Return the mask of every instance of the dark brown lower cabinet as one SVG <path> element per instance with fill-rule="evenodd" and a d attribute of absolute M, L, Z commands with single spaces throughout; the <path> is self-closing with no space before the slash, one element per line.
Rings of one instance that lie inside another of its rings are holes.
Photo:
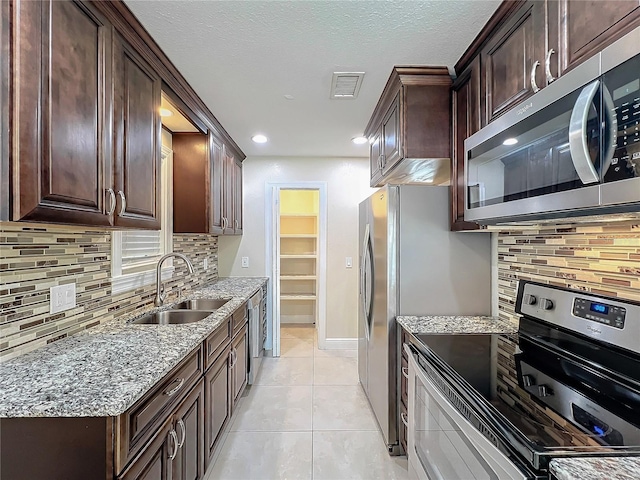
<path fill-rule="evenodd" d="M 205 472 L 204 463 L 204 409 L 205 405 L 204 380 L 199 383 L 185 399 L 174 415 L 174 430 L 178 438 L 178 447 L 177 454 L 172 463 L 172 480 L 198 480 L 203 478 Z"/>
<path fill-rule="evenodd" d="M 232 411 L 233 411 L 247 383 L 248 351 L 248 324 L 244 326 L 232 341 L 233 360 L 232 369 L 232 396 L 233 400 L 232 405 Z"/>
<path fill-rule="evenodd" d="M 171 479 L 171 466 L 170 454 L 173 447 L 171 436 L 173 429 L 172 419 L 167 419 L 148 446 L 141 454 L 122 475 L 118 476 L 118 480 L 167 480 Z"/>
<path fill-rule="evenodd" d="M 219 356 L 205 375 L 205 400 L 206 404 L 205 415 L 206 468 L 210 464 L 222 433 L 231 416 L 231 396 L 230 392 L 231 380 L 230 372 L 231 370 L 231 346 L 229 345 Z"/>

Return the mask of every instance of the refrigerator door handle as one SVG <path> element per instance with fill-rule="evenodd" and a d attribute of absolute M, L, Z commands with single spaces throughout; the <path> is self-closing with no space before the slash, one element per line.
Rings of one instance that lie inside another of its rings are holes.
<path fill-rule="evenodd" d="M 372 295 L 373 289 L 367 289 L 367 276 L 369 276 L 369 283 L 371 286 L 372 270 L 371 246 L 370 225 L 366 224 L 363 245 L 363 253 L 361 261 L 362 266 L 361 273 L 361 299 L 364 316 L 365 336 L 368 342 L 370 338 L 370 323 L 371 311 Z"/>

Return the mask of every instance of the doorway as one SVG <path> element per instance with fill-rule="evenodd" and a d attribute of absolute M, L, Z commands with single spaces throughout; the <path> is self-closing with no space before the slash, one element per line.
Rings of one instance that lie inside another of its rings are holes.
<path fill-rule="evenodd" d="M 326 335 L 326 308 L 325 304 L 326 286 L 326 184 L 322 182 L 301 182 L 295 183 L 267 184 L 268 201 L 267 224 L 267 273 L 273 286 L 272 290 L 273 319 L 272 323 L 271 340 L 267 338 L 267 344 L 271 344 L 273 356 L 280 356 L 280 327 L 306 326 L 317 330 L 319 348 L 323 348 Z"/>

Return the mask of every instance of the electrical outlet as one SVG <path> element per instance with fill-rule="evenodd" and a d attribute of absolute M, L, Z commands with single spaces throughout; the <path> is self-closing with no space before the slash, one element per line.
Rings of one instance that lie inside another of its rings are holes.
<path fill-rule="evenodd" d="M 76 283 L 71 283 L 50 288 L 50 313 L 55 313 L 71 309 L 76 307 Z"/>
<path fill-rule="evenodd" d="M 249 266 L 249 257 L 242 257 L 241 260 L 241 264 L 242 268 L 248 268 Z"/>
<path fill-rule="evenodd" d="M 346 257 L 346 263 L 345 261 L 346 267 L 347 268 L 352 268 L 353 264 L 353 262 L 352 257 Z"/>
<path fill-rule="evenodd" d="M 208 258 L 204 258 L 203 262 L 203 266 L 204 270 L 207 270 L 208 268 Z"/>

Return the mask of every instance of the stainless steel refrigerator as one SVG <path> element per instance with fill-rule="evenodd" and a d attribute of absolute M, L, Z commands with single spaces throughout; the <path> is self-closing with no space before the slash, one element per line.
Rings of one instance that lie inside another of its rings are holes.
<path fill-rule="evenodd" d="M 396 315 L 489 315 L 491 307 L 491 284 L 490 237 L 488 233 L 462 233 L 449 231 L 449 188 L 444 187 L 403 185 L 383 187 L 359 205 L 360 262 L 360 292 L 358 354 L 359 377 L 374 412 L 390 453 L 398 454 L 399 394 L 397 336 Z"/>

